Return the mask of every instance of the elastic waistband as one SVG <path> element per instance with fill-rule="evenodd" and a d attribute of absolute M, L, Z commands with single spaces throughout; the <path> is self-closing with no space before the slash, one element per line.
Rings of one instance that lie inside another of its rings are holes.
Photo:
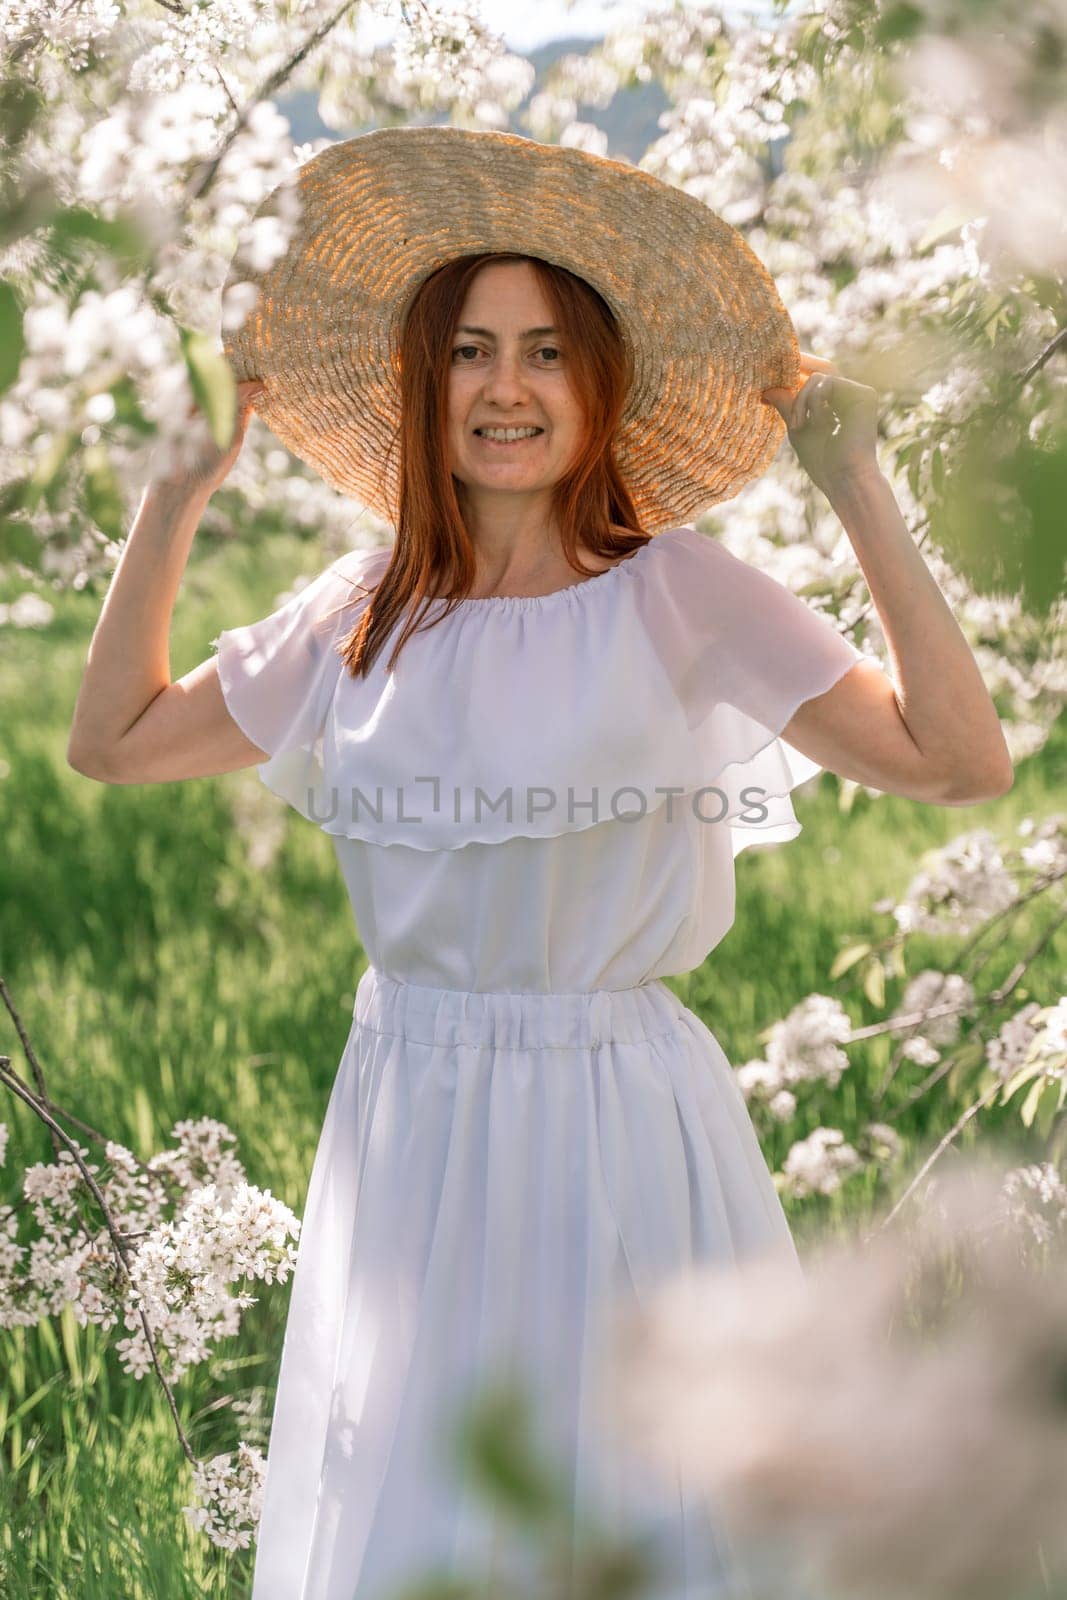
<path fill-rule="evenodd" d="M 355 1021 L 367 1029 L 425 1044 L 470 1045 L 497 1048 L 589 1048 L 608 1042 L 639 1043 L 670 1031 L 685 1008 L 676 995 L 658 978 L 630 988 L 569 993 L 474 992 L 413 984 L 383 974 L 370 964 L 359 979 L 353 1013 Z"/>

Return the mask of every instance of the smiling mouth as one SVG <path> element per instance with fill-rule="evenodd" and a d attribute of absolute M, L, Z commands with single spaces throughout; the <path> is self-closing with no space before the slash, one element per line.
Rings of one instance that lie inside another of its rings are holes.
<path fill-rule="evenodd" d="M 480 442 L 501 447 L 511 446 L 531 443 L 535 439 L 543 436 L 544 430 L 538 429 L 535 434 L 527 434 L 514 439 L 495 439 L 488 436 L 478 430 L 474 430 L 474 436 L 478 438 Z"/>

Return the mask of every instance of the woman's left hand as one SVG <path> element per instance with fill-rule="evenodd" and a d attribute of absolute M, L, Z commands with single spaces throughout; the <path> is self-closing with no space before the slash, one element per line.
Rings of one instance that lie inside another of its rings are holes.
<path fill-rule="evenodd" d="M 877 456 L 878 393 L 871 387 L 841 377 L 831 362 L 801 351 L 801 372 L 805 380 L 797 392 L 782 388 L 769 388 L 761 391 L 761 400 L 776 407 L 784 421 L 798 460 L 814 483 L 828 496 L 855 477 L 880 471 Z"/>

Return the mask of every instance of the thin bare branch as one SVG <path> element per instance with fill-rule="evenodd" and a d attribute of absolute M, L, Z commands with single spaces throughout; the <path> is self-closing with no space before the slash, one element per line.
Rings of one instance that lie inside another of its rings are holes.
<path fill-rule="evenodd" d="M 128 1282 L 133 1283 L 127 1260 L 124 1236 L 118 1228 L 105 1198 L 79 1149 L 45 1107 L 42 1100 L 24 1084 L 18 1074 L 5 1064 L 7 1057 L 0 1059 L 0 1080 L 50 1128 L 54 1143 L 58 1140 L 67 1149 L 83 1180 L 99 1206 L 121 1270 Z M 152 1330 L 143 1308 L 139 1304 L 138 1311 L 152 1363 L 167 1399 L 182 1450 L 192 1465 L 198 1464 L 198 1459 L 183 1430 L 171 1386 L 161 1366 Z M 27 1039 L 23 1042 L 32 1057 L 32 1047 Z M 11 1001 L 5 987 L 5 1000 Z"/>
<path fill-rule="evenodd" d="M 337 10 L 320 24 L 286 61 L 263 81 L 238 114 L 236 122 L 225 137 L 216 153 L 191 184 L 186 203 L 190 204 L 204 195 L 213 183 L 220 165 L 231 145 L 245 127 L 253 107 L 274 95 L 285 83 L 296 68 L 349 13 L 360 0 L 344 0 Z"/>
<path fill-rule="evenodd" d="M 963 1113 L 954 1125 L 943 1137 L 886 1216 L 881 1220 L 875 1230 L 876 1234 L 888 1225 L 899 1212 L 938 1159 L 967 1125 L 1001 1090 L 1003 1083 L 999 1080 L 994 1083 L 973 1103 Z M 867 1235 L 868 1242 L 874 1235 Z"/>

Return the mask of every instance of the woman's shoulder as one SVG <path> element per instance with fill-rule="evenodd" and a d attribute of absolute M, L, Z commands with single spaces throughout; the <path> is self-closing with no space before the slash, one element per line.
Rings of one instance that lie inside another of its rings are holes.
<path fill-rule="evenodd" d="M 389 562 L 392 552 L 391 544 L 352 548 L 336 558 L 305 586 L 304 595 L 306 611 L 317 623 L 325 618 L 335 619 L 338 612 L 368 603 Z"/>
<path fill-rule="evenodd" d="M 345 552 L 331 563 L 327 570 L 344 584 L 360 586 L 379 579 L 386 569 L 392 556 L 394 545 L 390 543 L 354 548 Z"/>

